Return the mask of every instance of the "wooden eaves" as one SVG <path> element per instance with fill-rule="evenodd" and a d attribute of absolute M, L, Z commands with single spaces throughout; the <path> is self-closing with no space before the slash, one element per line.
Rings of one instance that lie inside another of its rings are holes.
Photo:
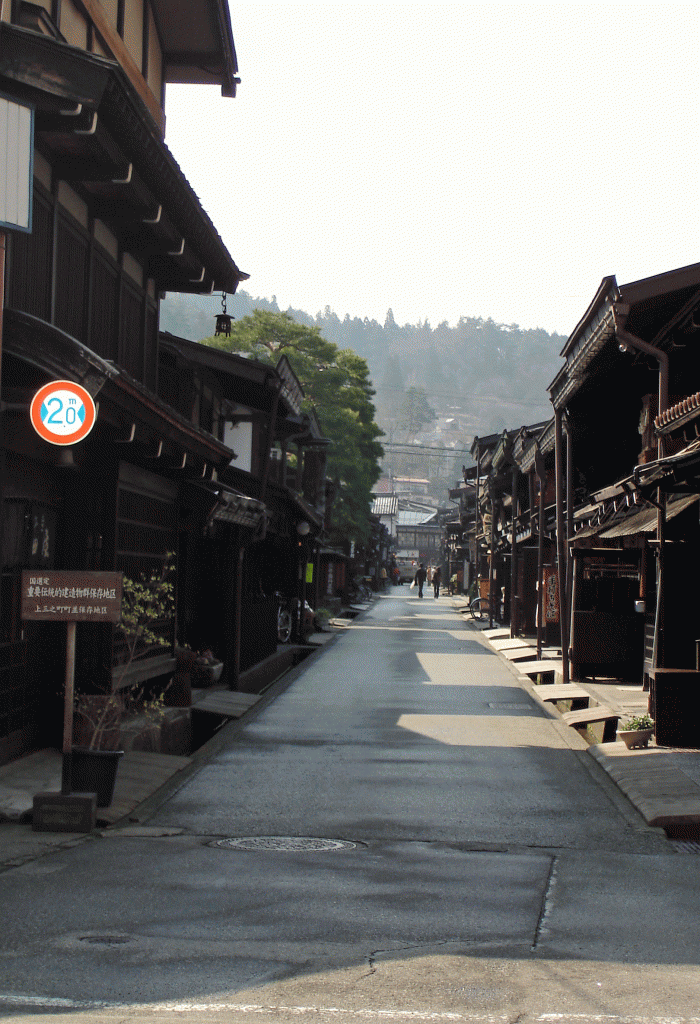
<path fill-rule="evenodd" d="M 198 427 L 116 365 L 103 359 L 71 336 L 39 319 L 19 311 L 6 309 L 4 317 L 4 351 L 36 369 L 48 379 L 68 379 L 82 384 L 99 404 L 99 423 L 109 423 L 115 430 L 117 443 L 133 446 L 134 454 L 142 454 L 145 445 L 156 470 L 171 475 L 206 477 L 215 469 L 226 467 L 234 457 L 234 453 L 210 433 Z"/>
<path fill-rule="evenodd" d="M 125 72 L 116 62 L 69 46 L 62 42 L 4 22 L 0 26 L 0 87 L 34 104 L 37 148 L 43 151 L 54 167 L 54 173 L 82 194 L 92 211 L 120 236 L 125 249 L 146 262 L 148 275 L 156 279 L 159 290 L 198 293 L 233 292 L 248 275 L 240 271 L 167 146 L 143 101 Z"/>

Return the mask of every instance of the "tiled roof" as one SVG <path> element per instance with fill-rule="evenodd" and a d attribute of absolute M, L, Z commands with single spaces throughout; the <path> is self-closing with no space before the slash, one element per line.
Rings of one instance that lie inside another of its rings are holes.
<path fill-rule="evenodd" d="M 398 514 L 397 525 L 402 526 L 416 526 L 425 525 L 436 520 L 436 513 L 428 513 L 411 510 L 399 510 Z"/>

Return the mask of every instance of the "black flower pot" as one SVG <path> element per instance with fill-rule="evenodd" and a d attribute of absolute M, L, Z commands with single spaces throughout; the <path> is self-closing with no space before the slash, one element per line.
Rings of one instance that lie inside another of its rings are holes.
<path fill-rule="evenodd" d="M 97 793 L 97 807 L 108 807 L 112 802 L 119 762 L 125 751 L 89 749 L 77 747 L 73 747 L 71 761 L 71 787 L 73 792 Z"/>

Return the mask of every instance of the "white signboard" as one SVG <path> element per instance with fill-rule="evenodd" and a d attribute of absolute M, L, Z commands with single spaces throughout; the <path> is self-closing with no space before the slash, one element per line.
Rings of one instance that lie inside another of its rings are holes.
<path fill-rule="evenodd" d="M 32 201 L 34 112 L 32 108 L 0 95 L 0 229 L 7 228 L 31 232 L 31 219 Z"/>

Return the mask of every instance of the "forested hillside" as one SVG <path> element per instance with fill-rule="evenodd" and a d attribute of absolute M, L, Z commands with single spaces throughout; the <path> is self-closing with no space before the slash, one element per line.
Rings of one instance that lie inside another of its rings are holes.
<path fill-rule="evenodd" d="M 409 431 L 403 425 L 408 392 L 413 388 L 422 390 L 437 419 L 455 419 L 462 444 L 473 437 L 550 418 L 551 411 L 546 390 L 560 364 L 559 354 L 566 338 L 540 330 L 524 330 L 515 325 L 498 324 L 490 319 L 463 317 L 453 327 L 444 322 L 432 327 L 427 321 L 413 325 L 397 325 L 390 309 L 383 324 L 366 318 L 340 318 L 328 307 L 314 316 L 291 308 L 286 311 L 299 323 L 319 327 L 323 336 L 341 348 L 351 348 L 367 361 L 376 394 L 377 421 L 391 438 L 403 440 Z M 161 328 L 194 341 L 212 335 L 215 314 L 220 312 L 220 298 L 169 294 L 162 305 Z M 277 301 L 254 298 L 244 291 L 227 298 L 228 311 L 237 319 L 250 315 L 255 308 L 278 312 Z"/>

